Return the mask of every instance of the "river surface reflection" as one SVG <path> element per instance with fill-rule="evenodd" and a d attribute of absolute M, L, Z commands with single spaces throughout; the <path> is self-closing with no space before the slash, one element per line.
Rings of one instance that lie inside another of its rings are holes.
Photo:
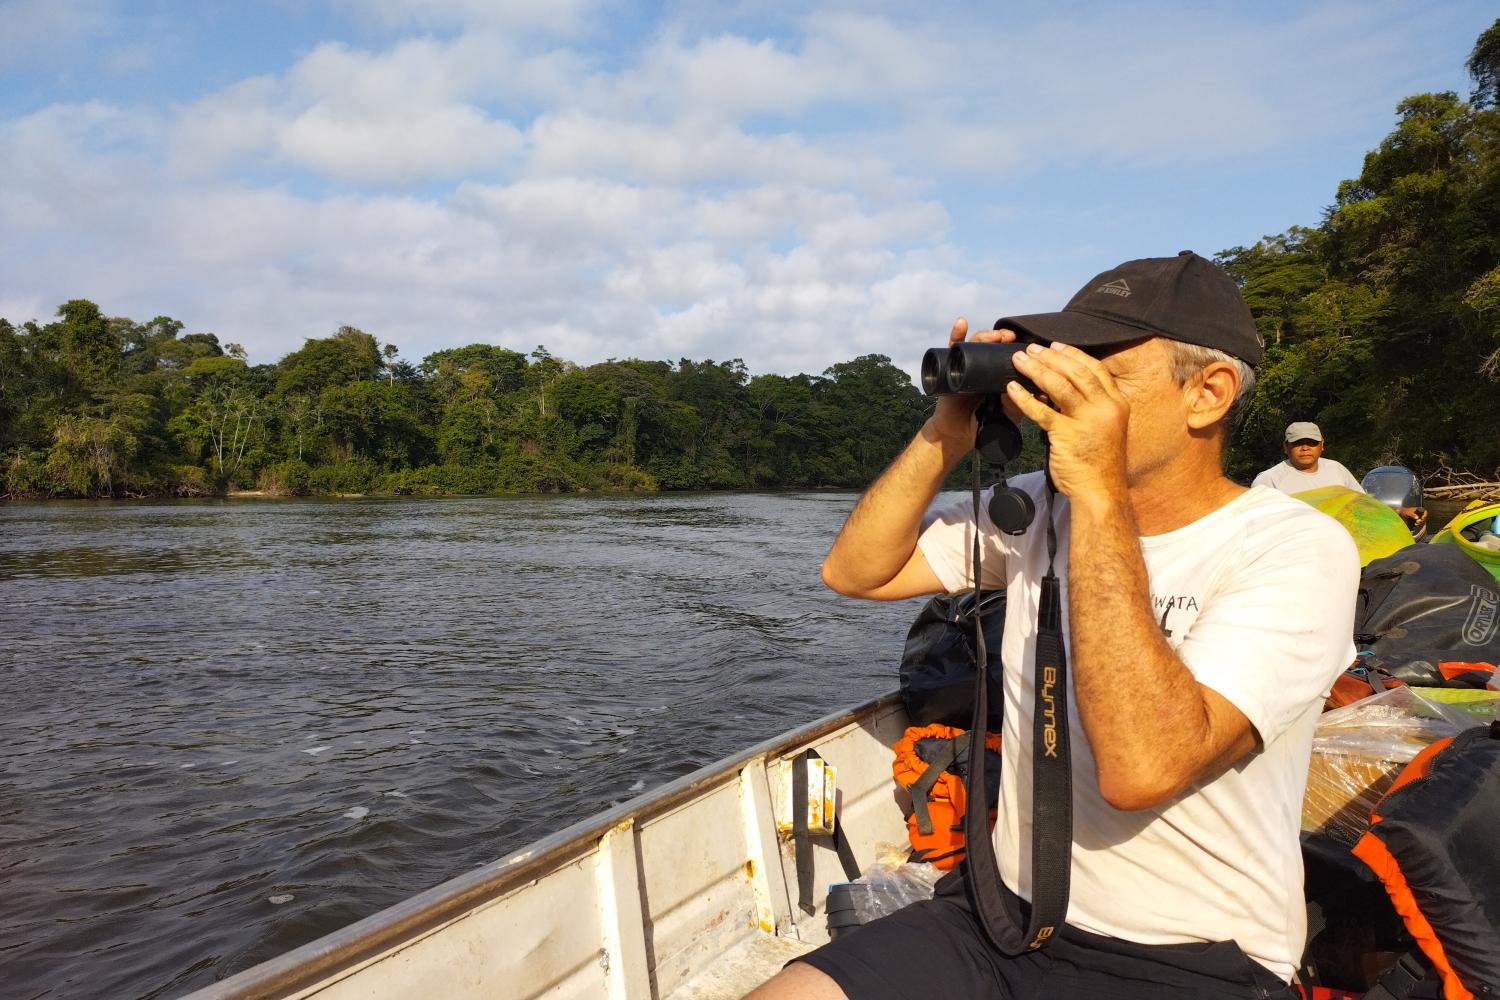
<path fill-rule="evenodd" d="M 850 602 L 823 589 L 817 565 L 855 498 L 840 493 L 495 499 L 0 505 L 0 672 L 6 691 L 0 773 L 0 944 L 6 997 L 174 997 L 303 943 L 765 737 L 894 688 L 902 638 L 917 605 Z"/>

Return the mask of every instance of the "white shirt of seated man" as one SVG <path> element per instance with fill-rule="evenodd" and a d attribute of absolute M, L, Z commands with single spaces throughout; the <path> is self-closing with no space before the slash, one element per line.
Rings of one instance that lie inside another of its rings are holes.
<path fill-rule="evenodd" d="M 1285 460 L 1259 473 L 1253 481 L 1252 486 L 1266 486 L 1288 494 L 1294 494 L 1325 486 L 1340 486 L 1364 493 L 1361 485 L 1340 462 L 1323 457 L 1325 445 L 1323 434 L 1315 423 L 1303 421 L 1291 423 L 1285 431 L 1283 449 Z"/>

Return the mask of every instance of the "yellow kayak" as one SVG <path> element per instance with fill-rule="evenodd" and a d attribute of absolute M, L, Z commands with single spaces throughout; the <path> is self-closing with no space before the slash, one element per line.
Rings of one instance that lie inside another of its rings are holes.
<path fill-rule="evenodd" d="M 1500 580 L 1500 549 L 1488 547 L 1478 542 L 1479 537 L 1494 524 L 1496 517 L 1500 515 L 1500 503 L 1486 503 L 1482 501 L 1474 501 L 1450 521 L 1433 539 L 1433 543 L 1451 543 L 1457 545 L 1491 574 Z"/>
<path fill-rule="evenodd" d="M 1365 493 L 1339 486 L 1327 486 L 1301 492 L 1293 495 L 1338 521 L 1354 537 L 1362 566 L 1413 544 L 1411 533 L 1399 515 L 1383 502 Z"/>

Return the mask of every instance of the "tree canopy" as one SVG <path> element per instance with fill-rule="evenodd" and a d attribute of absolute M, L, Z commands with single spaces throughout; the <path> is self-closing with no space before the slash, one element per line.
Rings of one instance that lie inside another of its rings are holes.
<path fill-rule="evenodd" d="M 399 359 L 399 350 L 352 326 L 308 341 L 273 365 L 249 366 L 236 345 L 221 345 L 214 334 L 185 334 L 180 321 L 159 316 L 144 324 L 106 316 L 96 304 L 79 298 L 63 304 L 51 324 L 0 322 L 0 493 L 9 497 L 197 495 L 257 487 L 271 494 L 387 492 L 400 494 L 859 487 L 868 482 L 908 441 L 929 408 L 905 374 L 882 355 L 866 355 L 813 376 L 750 375 L 743 362 L 614 360 L 584 367 L 554 356 L 541 346 L 529 354 L 485 343 L 434 352 L 414 365 Z"/>

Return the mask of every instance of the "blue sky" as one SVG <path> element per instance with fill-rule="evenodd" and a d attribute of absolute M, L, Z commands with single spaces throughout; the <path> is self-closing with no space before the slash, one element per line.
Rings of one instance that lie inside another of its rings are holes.
<path fill-rule="evenodd" d="M 44 320 L 67 298 L 91 297 L 113 316 L 172 316 L 269 361 L 348 322 L 418 359 L 430 351 L 478 340 L 588 363 L 610 357 L 745 359 L 752 371 L 815 372 L 861 353 L 886 353 L 908 370 L 960 312 L 985 325 L 1001 314 L 1055 308 L 1093 274 L 1125 259 L 1195 249 L 1206 254 L 1318 219 L 1337 187 L 1392 127 L 1396 101 L 1414 92 L 1469 89 L 1461 64 L 1496 10 L 1478 2 L 841 4 L 603 4 L 587 0 L 246 0 L 0 0 L 0 317 Z"/>

